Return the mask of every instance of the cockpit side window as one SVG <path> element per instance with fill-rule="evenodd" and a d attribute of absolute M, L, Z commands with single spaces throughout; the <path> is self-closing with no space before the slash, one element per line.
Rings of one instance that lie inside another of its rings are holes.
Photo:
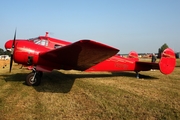
<path fill-rule="evenodd" d="M 35 39 L 29 39 L 29 40 L 34 42 L 36 44 L 44 46 L 48 46 L 48 40 L 42 39 L 42 40 L 38 38 L 33 38 Z"/>
<path fill-rule="evenodd" d="M 41 40 L 37 39 L 35 39 L 34 42 L 36 44 L 40 44 Z"/>
<path fill-rule="evenodd" d="M 48 46 L 48 41 L 46 40 L 41 40 L 41 43 L 39 43 L 43 46 Z"/>

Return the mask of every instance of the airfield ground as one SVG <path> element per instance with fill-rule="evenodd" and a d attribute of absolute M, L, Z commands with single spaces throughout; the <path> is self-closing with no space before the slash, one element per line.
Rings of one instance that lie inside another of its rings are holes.
<path fill-rule="evenodd" d="M 0 61 L 0 120 L 39 119 L 37 120 L 51 119 L 84 120 L 95 120 L 99 119 L 108 120 L 112 119 L 115 120 L 124 119 L 153 120 L 160 119 L 169 120 L 171 119 L 176 120 L 180 119 L 180 59 L 178 59 L 176 67 L 173 73 L 169 75 L 163 75 L 158 70 L 154 71 L 140 72 L 140 79 L 136 79 L 134 72 L 110 73 L 106 72 L 100 73 L 88 73 L 71 70 L 67 71 L 61 70 L 50 73 L 44 73 L 42 83 L 40 86 L 32 87 L 24 85 L 24 80 L 29 72 L 26 68 L 20 69 L 21 65 L 14 64 L 11 74 L 9 71 L 9 61 Z"/>

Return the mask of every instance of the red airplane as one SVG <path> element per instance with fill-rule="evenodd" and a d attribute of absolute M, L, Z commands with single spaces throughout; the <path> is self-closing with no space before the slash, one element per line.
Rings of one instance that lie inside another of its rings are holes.
<path fill-rule="evenodd" d="M 168 48 L 163 52 L 159 63 L 144 62 L 140 62 L 138 58 L 138 54 L 134 51 L 130 52 L 127 58 L 117 55 L 119 50 L 115 48 L 109 46 L 92 40 L 80 40 L 73 43 L 58 39 L 49 37 L 47 31 L 45 36 L 40 36 L 36 38 L 28 39 L 16 39 L 16 32 L 15 30 L 14 40 L 10 40 L 5 43 L 5 47 L 7 50 L 11 50 L 10 71 L 11 72 L 12 65 L 13 61 L 23 65 L 32 67 L 32 72 L 27 76 L 25 81 L 27 85 L 32 86 L 32 85 L 36 86 L 41 83 L 41 78 L 44 72 L 50 72 L 54 69 L 58 69 L 71 70 L 71 69 L 89 72 L 92 71 L 107 71 L 111 72 L 128 71 L 134 71 L 137 73 L 137 77 L 139 77 L 139 71 L 147 71 L 153 69 L 158 69 L 164 74 L 170 74 L 174 69 L 176 61 L 174 52 L 172 49 Z"/>

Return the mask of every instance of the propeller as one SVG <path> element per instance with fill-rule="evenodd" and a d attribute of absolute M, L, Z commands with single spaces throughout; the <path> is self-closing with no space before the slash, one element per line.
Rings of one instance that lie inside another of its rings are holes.
<path fill-rule="evenodd" d="M 16 34 L 16 30 L 15 30 L 13 43 L 12 44 L 11 52 L 10 63 L 10 68 L 9 72 L 11 72 L 13 60 L 13 55 L 15 46 Z"/>

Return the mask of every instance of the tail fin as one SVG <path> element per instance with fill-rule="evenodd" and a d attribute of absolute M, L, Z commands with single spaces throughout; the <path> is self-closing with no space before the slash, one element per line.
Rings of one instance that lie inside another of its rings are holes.
<path fill-rule="evenodd" d="M 171 74 L 169 73 L 173 72 L 174 69 L 176 64 L 176 59 L 175 54 L 173 50 L 169 48 L 168 48 L 164 50 L 161 56 L 161 58 L 159 62 L 159 66 L 161 73 L 166 74 Z"/>
<path fill-rule="evenodd" d="M 133 60 L 138 61 L 139 60 L 137 52 L 133 51 L 131 51 L 128 56 L 128 58 L 135 59 Z"/>

